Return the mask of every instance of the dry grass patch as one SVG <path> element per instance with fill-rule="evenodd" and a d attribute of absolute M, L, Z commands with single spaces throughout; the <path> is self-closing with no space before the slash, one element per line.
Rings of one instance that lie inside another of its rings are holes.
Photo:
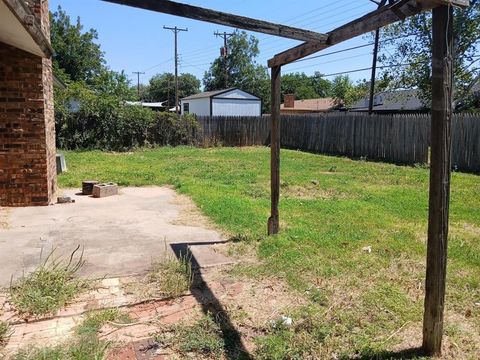
<path fill-rule="evenodd" d="M 189 290 L 193 283 L 193 272 L 190 261 L 186 256 L 182 256 L 180 259 L 170 256 L 162 260 L 153 264 L 151 270 L 143 279 L 138 282 L 129 283 L 125 284 L 127 292 L 133 293 L 141 300 L 175 298 L 185 294 Z"/>
<path fill-rule="evenodd" d="M 291 198 L 303 200 L 312 200 L 319 199 L 323 200 L 340 199 L 346 199 L 350 196 L 340 191 L 332 188 L 322 188 L 321 184 L 313 183 L 309 183 L 302 185 L 295 185 L 285 184 L 282 186 L 281 195 L 287 198 Z"/>

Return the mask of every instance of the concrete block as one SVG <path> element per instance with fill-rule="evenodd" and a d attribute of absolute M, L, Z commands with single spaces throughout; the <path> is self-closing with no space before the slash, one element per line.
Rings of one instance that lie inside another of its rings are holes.
<path fill-rule="evenodd" d="M 82 182 L 82 194 L 85 195 L 92 195 L 93 193 L 93 189 L 94 185 L 98 184 L 100 182 L 92 180 L 87 180 Z"/>
<path fill-rule="evenodd" d="M 93 186 L 93 197 L 97 198 L 101 198 L 119 194 L 118 193 L 118 188 L 117 184 L 113 183 L 105 183 L 103 184 L 97 184 Z"/>

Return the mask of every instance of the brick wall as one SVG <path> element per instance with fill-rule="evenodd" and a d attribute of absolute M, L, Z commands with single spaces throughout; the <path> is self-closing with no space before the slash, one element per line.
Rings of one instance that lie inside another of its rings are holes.
<path fill-rule="evenodd" d="M 7 206 L 48 205 L 53 202 L 56 193 L 55 130 L 53 99 L 52 59 L 42 58 L 0 42 L 0 206 Z M 48 2 L 44 0 L 29 0 L 28 4 L 41 22 L 45 32 L 49 35 Z"/>

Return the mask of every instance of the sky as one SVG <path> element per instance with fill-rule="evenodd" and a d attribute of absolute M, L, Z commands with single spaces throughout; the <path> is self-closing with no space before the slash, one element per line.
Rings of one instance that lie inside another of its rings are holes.
<path fill-rule="evenodd" d="M 141 82 L 146 83 L 155 74 L 174 71 L 174 35 L 170 30 L 163 30 L 163 26 L 188 28 L 188 32 L 181 32 L 178 39 L 179 47 L 180 73 L 191 73 L 201 79 L 213 60 L 219 55 L 223 40 L 214 36 L 214 32 L 232 32 L 232 28 L 217 25 L 95 0 L 49 0 L 50 11 L 55 11 L 60 5 L 74 21 L 78 16 L 86 29 L 95 28 L 98 32 L 100 45 L 105 54 L 107 64 L 112 70 L 119 71 L 124 70 L 135 85 L 137 80 L 134 71 L 146 72 L 141 77 Z M 375 9 L 376 5 L 369 0 L 304 0 L 300 1 L 288 0 L 191 0 L 187 1 L 177 0 L 189 4 L 307 29 L 319 32 L 327 32 Z M 303 72 L 310 75 L 317 71 L 327 75 L 342 72 L 371 67 L 373 46 L 368 46 L 346 52 L 330 55 L 328 53 L 347 48 L 371 43 L 371 39 L 368 35 L 350 40 L 318 53 L 327 55 L 306 61 L 290 64 L 282 68 L 282 73 Z M 296 45 L 301 42 L 263 34 L 251 33 L 259 39 L 260 56 L 255 60 L 260 64 L 267 65 L 267 60 L 276 54 Z M 355 81 L 370 77 L 370 70 L 348 74 Z"/>

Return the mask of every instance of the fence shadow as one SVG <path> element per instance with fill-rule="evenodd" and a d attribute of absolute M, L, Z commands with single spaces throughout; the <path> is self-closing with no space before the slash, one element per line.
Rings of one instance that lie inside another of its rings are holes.
<path fill-rule="evenodd" d="M 243 344 L 241 334 L 235 327 L 227 312 L 220 301 L 215 295 L 204 279 L 198 265 L 198 262 L 188 249 L 189 245 L 205 245 L 223 243 L 221 242 L 203 242 L 201 243 L 175 243 L 170 245 L 176 257 L 179 259 L 187 257 L 191 264 L 193 271 L 193 280 L 191 292 L 199 304 L 201 304 L 202 310 L 205 315 L 210 315 L 215 323 L 218 325 L 221 330 L 224 343 L 224 355 L 226 359 L 245 360 L 253 359 Z"/>

